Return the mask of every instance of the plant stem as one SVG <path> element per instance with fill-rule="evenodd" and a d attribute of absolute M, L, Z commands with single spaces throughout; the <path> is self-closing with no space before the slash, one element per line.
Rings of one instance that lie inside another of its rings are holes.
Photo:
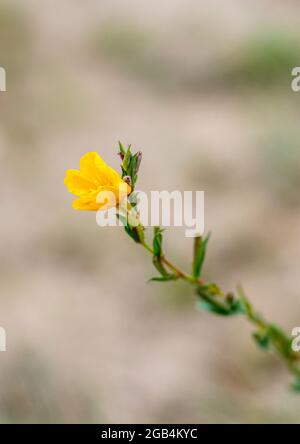
<path fill-rule="evenodd" d="M 154 265 L 160 273 L 163 281 L 169 278 L 178 278 L 188 282 L 193 285 L 201 302 L 206 303 L 203 308 L 216 314 L 227 316 L 239 314 L 244 316 L 256 329 L 253 335 L 256 341 L 262 348 L 275 352 L 284 362 L 291 373 L 296 377 L 294 385 L 295 390 L 300 391 L 300 377 L 299 356 L 292 349 L 292 339 L 274 324 L 266 321 L 254 308 L 241 289 L 238 289 L 237 295 L 230 293 L 225 293 L 215 284 L 206 282 L 200 278 L 205 256 L 206 247 L 209 236 L 203 240 L 199 237 L 194 240 L 194 253 L 193 270 L 192 274 L 188 274 L 176 266 L 164 256 L 161 249 L 162 237 L 160 228 L 156 227 L 153 240 L 153 248 L 145 242 L 144 228 L 140 220 L 138 211 L 136 211 L 136 202 L 132 203 L 126 201 L 125 206 L 120 206 L 119 213 L 119 218 L 123 217 L 128 222 L 124 226 L 126 231 L 134 241 L 140 244 L 152 255 Z M 122 162 L 122 178 L 129 176 L 131 180 L 132 190 L 137 178 L 137 174 L 141 159 L 141 153 L 132 154 L 129 145 L 126 152 L 121 143 L 119 143 Z M 170 270 L 173 274 L 168 274 L 163 265 Z M 121 216 L 124 210 L 125 215 Z"/>

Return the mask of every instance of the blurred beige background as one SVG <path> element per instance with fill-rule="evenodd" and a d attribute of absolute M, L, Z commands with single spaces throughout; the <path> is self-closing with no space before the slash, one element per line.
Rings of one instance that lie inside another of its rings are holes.
<path fill-rule="evenodd" d="M 0 422 L 39 422 L 182 423 L 299 422 L 300 398 L 288 390 L 290 378 L 278 360 L 259 351 L 250 337 L 251 329 L 243 319 L 222 319 L 196 309 L 194 296 L 185 285 L 146 283 L 154 273 L 150 258 L 119 229 L 97 228 L 94 213 L 79 213 L 71 209 L 72 197 L 62 185 L 66 168 L 77 168 L 81 154 L 96 149 L 109 164 L 118 169 L 117 140 L 121 140 L 144 152 L 138 188 L 146 190 L 206 190 L 206 227 L 213 233 L 204 275 L 230 290 L 242 282 L 251 300 L 266 316 L 289 330 L 300 324 L 300 290 L 299 281 L 300 93 L 291 92 L 291 68 L 300 65 L 299 1 L 240 0 L 200 2 L 196 0 L 143 1 L 131 0 L 0 1 L 0 65 L 7 69 L 7 93 L 0 93 L 1 225 L 0 278 L 0 325 L 7 330 L 7 353 L 0 353 Z M 183 267 L 190 268 L 191 242 L 180 229 L 169 229 L 166 236 L 167 254 Z"/>

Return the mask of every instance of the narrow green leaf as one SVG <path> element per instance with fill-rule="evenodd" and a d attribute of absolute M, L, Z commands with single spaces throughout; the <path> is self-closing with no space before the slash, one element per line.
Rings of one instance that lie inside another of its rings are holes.
<path fill-rule="evenodd" d="M 204 285 L 205 286 L 199 286 L 196 291 L 199 296 L 200 300 L 198 304 L 199 307 L 207 311 L 224 316 L 236 315 L 244 313 L 242 305 L 239 299 L 234 299 L 230 300 L 222 298 L 221 299 L 219 294 L 209 292 L 208 287 Z"/>
<path fill-rule="evenodd" d="M 219 305 L 216 305 L 212 302 L 207 300 L 200 300 L 198 303 L 199 308 L 209 312 L 224 316 L 227 316 L 231 314 L 227 307 L 223 307 Z"/>
<path fill-rule="evenodd" d="M 127 174 L 129 175 L 128 171 L 132 156 L 131 151 L 131 146 L 129 145 L 126 152 L 125 151 L 125 156 L 123 162 L 122 167 L 126 173 Z"/>
<path fill-rule="evenodd" d="M 166 276 L 154 277 L 149 280 L 151 281 L 162 282 L 173 281 L 177 279 L 178 277 L 175 275 L 169 274 L 171 275 Z"/>
<path fill-rule="evenodd" d="M 129 224 L 127 218 L 123 215 L 119 213 L 117 215 L 118 218 L 121 222 L 124 227 L 125 232 L 136 242 L 139 243 L 143 242 L 144 238 L 144 231 L 142 226 L 140 225 L 134 227 Z"/>
<path fill-rule="evenodd" d="M 267 350 L 269 349 L 270 345 L 270 338 L 267 332 L 258 331 L 253 333 L 253 337 L 256 342 L 262 349 Z"/>
<path fill-rule="evenodd" d="M 243 305 L 239 299 L 235 299 L 231 302 L 230 307 L 230 315 L 236 315 L 245 314 L 245 313 Z"/>
<path fill-rule="evenodd" d="M 231 307 L 221 306 L 221 304 L 216 305 L 212 302 L 202 300 L 204 301 L 199 301 L 198 305 L 199 305 L 200 308 L 213 313 L 224 316 L 229 316 L 241 314 L 243 312 L 241 312 L 239 304 L 234 305 L 236 306 Z"/>
<path fill-rule="evenodd" d="M 141 162 L 142 154 L 139 150 L 138 152 L 131 156 L 129 164 L 127 170 L 128 175 L 131 177 L 132 183 L 134 186 L 135 184 L 138 176 L 137 175 L 139 168 Z"/>
<path fill-rule="evenodd" d="M 161 258 L 157 256 L 153 256 L 153 259 L 152 259 L 154 267 L 157 269 L 162 276 L 166 276 L 169 275 L 169 274 L 163 265 L 161 261 Z"/>
<path fill-rule="evenodd" d="M 162 234 L 163 230 L 160 227 L 156 226 L 155 228 L 154 226 L 153 248 L 153 264 L 160 274 L 161 276 L 152 279 L 150 280 L 159 281 L 166 281 L 175 280 L 179 277 L 175 274 L 169 273 L 166 269 L 162 261 L 162 241 L 163 237 Z"/>
<path fill-rule="evenodd" d="M 294 391 L 299 393 L 300 391 L 300 377 L 297 377 L 293 383 L 292 382 L 291 387 Z"/>
<path fill-rule="evenodd" d="M 157 280 L 166 281 L 171 280 L 175 280 L 179 277 L 177 275 L 169 273 L 165 268 L 162 262 L 161 261 L 161 257 L 155 256 L 153 256 L 153 264 L 157 270 L 161 275 L 160 277 L 154 278 L 151 280 Z"/>
<path fill-rule="evenodd" d="M 119 141 L 118 143 L 120 151 L 121 154 L 125 155 L 125 150 L 121 142 Z"/>
<path fill-rule="evenodd" d="M 199 236 L 195 238 L 194 243 L 194 250 L 193 269 L 193 276 L 195 279 L 200 278 L 205 258 L 207 246 L 210 237 L 209 233 L 207 236 L 203 238 Z"/>
<path fill-rule="evenodd" d="M 143 242 L 145 237 L 144 228 L 140 225 L 138 225 L 135 229 L 137 233 L 139 238 L 139 242 Z"/>
<path fill-rule="evenodd" d="M 140 238 L 138 233 L 136 229 L 129 226 L 130 225 L 125 225 L 124 228 L 126 232 L 135 242 L 140 243 Z"/>
<path fill-rule="evenodd" d="M 126 217 L 122 214 L 119 212 L 117 212 L 117 217 L 121 222 L 124 227 L 128 225 L 128 221 Z"/>
<path fill-rule="evenodd" d="M 291 347 L 291 343 L 292 339 L 285 334 L 280 328 L 273 324 L 268 325 L 268 334 L 272 342 L 272 345 L 284 356 L 288 359 L 290 359 L 293 354 L 292 348 Z"/>
<path fill-rule="evenodd" d="M 157 225 L 154 229 L 153 246 L 154 256 L 159 257 L 163 256 L 162 255 L 162 238 L 163 240 L 162 234 L 163 230 L 159 227 Z"/>

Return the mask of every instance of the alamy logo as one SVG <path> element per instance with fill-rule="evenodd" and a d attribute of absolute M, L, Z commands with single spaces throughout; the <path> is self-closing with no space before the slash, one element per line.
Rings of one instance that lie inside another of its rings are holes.
<path fill-rule="evenodd" d="M 97 202 L 107 206 L 107 211 L 98 210 L 96 218 L 97 224 L 102 227 L 107 226 L 121 226 L 128 223 L 132 226 L 135 227 L 141 224 L 145 227 L 153 226 L 171 227 L 185 227 L 185 233 L 186 237 L 193 237 L 203 235 L 204 231 L 204 191 L 187 191 L 181 192 L 177 190 L 171 192 L 167 191 L 152 191 L 148 194 L 142 191 L 136 191 L 127 197 L 124 189 L 124 184 L 120 184 L 118 202 L 120 202 L 119 206 L 116 205 L 117 201 L 116 194 L 108 190 L 99 192 L 97 196 Z"/>
<path fill-rule="evenodd" d="M 6 72 L 4 68 L 2 67 L 0 67 L 0 92 L 5 92 L 6 90 Z"/>

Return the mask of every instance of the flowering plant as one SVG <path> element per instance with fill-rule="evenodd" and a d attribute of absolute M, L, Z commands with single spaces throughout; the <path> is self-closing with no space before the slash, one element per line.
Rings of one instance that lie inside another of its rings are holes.
<path fill-rule="evenodd" d="M 105 163 L 97 153 L 88 153 L 81 158 L 80 165 L 80 170 L 68 170 L 64 182 L 70 192 L 78 197 L 73 203 L 73 208 L 79 210 L 106 210 L 113 207 L 117 210 L 117 217 L 121 220 L 127 234 L 138 244 L 142 246 L 151 254 L 153 264 L 159 274 L 150 280 L 162 282 L 173 280 L 184 280 L 193 286 L 200 308 L 217 315 L 229 317 L 239 315 L 244 316 L 254 327 L 253 338 L 260 348 L 274 353 L 283 360 L 287 368 L 295 378 L 292 386 L 296 391 L 300 391 L 300 369 L 299 356 L 292 348 L 292 338 L 276 325 L 267 321 L 261 314 L 256 311 L 240 286 L 235 293 L 222 291 L 216 283 L 205 281 L 202 276 L 202 272 L 207 250 L 209 235 L 202 237 L 197 235 L 194 239 L 194 247 L 191 273 L 186 273 L 173 264 L 165 255 L 163 251 L 163 230 L 158 226 L 154 227 L 152 245 L 148 244 L 145 239 L 145 229 L 140 221 L 138 212 L 135 208 L 134 198 L 128 201 L 127 196 L 134 197 L 134 189 L 137 179 L 142 156 L 140 151 L 133 155 L 130 144 L 126 149 L 119 142 L 119 155 L 121 159 L 121 175 Z"/>

